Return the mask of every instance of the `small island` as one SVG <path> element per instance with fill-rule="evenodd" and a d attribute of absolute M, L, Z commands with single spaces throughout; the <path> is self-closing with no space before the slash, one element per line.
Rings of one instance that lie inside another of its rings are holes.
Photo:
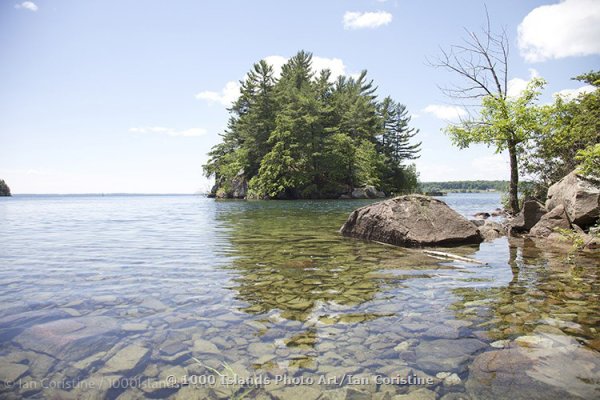
<path fill-rule="evenodd" d="M 340 76 L 334 80 L 329 69 L 313 72 L 312 54 L 301 50 L 284 65 L 280 76 L 276 78 L 272 66 L 263 60 L 255 64 L 242 84 L 240 97 L 231 107 L 228 127 L 223 135 L 223 141 L 215 146 L 209 154 L 210 158 L 204 168 L 205 174 L 216 179 L 210 196 L 221 198 L 285 199 L 350 198 L 384 197 L 393 193 L 411 192 L 417 189 L 417 175 L 415 167 L 407 162 L 417 159 L 421 144 L 412 140 L 419 131 L 409 126 L 411 118 L 405 106 L 388 97 L 379 100 L 374 92 L 378 89 L 363 70 L 357 77 Z"/>
<path fill-rule="evenodd" d="M 5 196 L 3 197 L 11 196 L 11 192 L 10 189 L 4 180 L 0 179 L 0 196 Z"/>

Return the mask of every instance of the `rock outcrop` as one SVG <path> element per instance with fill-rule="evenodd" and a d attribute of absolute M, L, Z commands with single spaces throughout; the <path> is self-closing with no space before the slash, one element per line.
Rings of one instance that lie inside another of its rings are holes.
<path fill-rule="evenodd" d="M 531 236 L 540 237 L 548 237 L 552 233 L 558 228 L 565 229 L 571 228 L 567 214 L 563 205 L 559 205 L 551 211 L 543 216 L 540 220 L 529 232 Z"/>
<path fill-rule="evenodd" d="M 417 247 L 422 246 L 474 244 L 482 243 L 483 239 L 476 226 L 453 210 L 442 201 L 421 195 L 406 195 L 366 206 L 353 211 L 340 231 L 345 236 L 378 241 L 395 245 Z"/>
<path fill-rule="evenodd" d="M 548 189 L 548 198 L 546 202 L 546 208 L 550 211 L 561 205 L 563 205 L 571 223 L 575 224 L 585 229 L 595 223 L 598 219 L 600 215 L 600 182 L 578 175 L 574 170 Z"/>
<path fill-rule="evenodd" d="M 368 199 L 383 198 L 385 197 L 385 193 L 376 189 L 374 186 L 366 185 L 368 186 L 353 189 L 350 196 L 355 199 Z"/>
<path fill-rule="evenodd" d="M 10 189 L 4 180 L 0 179 L 0 196 L 11 196 L 11 192 Z"/>
<path fill-rule="evenodd" d="M 248 193 L 248 181 L 245 175 L 243 170 L 240 170 L 236 176 L 232 180 L 228 182 L 221 182 L 213 187 L 212 192 L 215 195 L 212 197 L 222 198 L 245 199 Z"/>
<path fill-rule="evenodd" d="M 547 209 L 539 202 L 535 200 L 526 200 L 523 204 L 521 211 L 510 223 L 510 228 L 511 232 L 518 232 L 520 233 L 528 231 L 539 222 L 543 215 L 547 214 Z"/>

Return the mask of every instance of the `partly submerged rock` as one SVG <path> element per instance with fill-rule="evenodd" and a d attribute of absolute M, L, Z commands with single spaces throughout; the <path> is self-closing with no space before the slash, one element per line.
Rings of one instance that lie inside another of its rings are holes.
<path fill-rule="evenodd" d="M 598 397 L 599 389 L 597 376 L 600 369 L 600 354 L 584 347 L 571 337 L 563 335 L 544 334 L 540 336 L 522 336 L 515 341 L 516 347 L 485 352 L 477 356 L 469 368 L 469 375 L 466 385 L 467 394 L 476 399 L 540 399 L 589 399 Z"/>
<path fill-rule="evenodd" d="M 423 246 L 446 245 L 479 244 L 483 239 L 476 227 L 469 221 L 454 211 L 442 201 L 421 195 L 406 195 L 366 206 L 353 211 L 340 231 L 345 236 L 384 242 L 400 246 Z"/>
<path fill-rule="evenodd" d="M 487 220 L 479 229 L 479 230 L 485 241 L 489 241 L 494 240 L 503 236 L 505 236 L 505 229 L 503 225 L 498 222 Z"/>
<path fill-rule="evenodd" d="M 561 205 L 564 206 L 571 223 L 576 224 L 584 229 L 594 224 L 598 219 L 600 215 L 600 182 L 593 179 L 582 176 L 573 171 L 548 189 L 548 198 L 546 202 L 546 209 L 551 210 Z"/>

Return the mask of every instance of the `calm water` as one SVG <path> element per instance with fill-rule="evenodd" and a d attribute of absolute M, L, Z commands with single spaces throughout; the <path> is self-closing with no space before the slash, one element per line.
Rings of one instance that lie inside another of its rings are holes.
<path fill-rule="evenodd" d="M 18 197 L 0 200 L 0 398 L 8 398 L 221 398 L 304 399 L 390 399 L 406 393 L 426 399 L 600 398 L 600 254 L 562 254 L 528 241 L 502 238 L 490 243 L 449 250 L 488 263 L 483 265 L 441 261 L 416 251 L 343 238 L 337 232 L 350 211 L 370 201 L 325 201 L 267 202 L 217 201 L 196 196 Z M 453 194 L 442 199 L 465 216 L 499 207 L 499 194 Z"/>

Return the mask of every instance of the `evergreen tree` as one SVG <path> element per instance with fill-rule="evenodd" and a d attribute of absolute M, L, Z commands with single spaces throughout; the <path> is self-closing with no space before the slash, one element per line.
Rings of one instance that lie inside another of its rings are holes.
<path fill-rule="evenodd" d="M 264 60 L 254 65 L 241 85 L 241 95 L 230 109 L 230 119 L 222 141 L 212 149 L 204 169 L 206 175 L 215 177 L 215 195 L 226 197 L 233 189 L 233 183 L 244 179 L 249 181 L 250 196 L 276 198 L 336 198 L 358 186 L 371 185 L 383 188 L 389 193 L 416 187 L 416 170 L 403 165 L 404 161 L 416 158 L 419 146 L 410 143 L 417 131 L 408 126 L 410 120 L 404 107 L 388 97 L 379 105 L 375 94 L 376 88 L 363 71 L 357 78 L 338 77 L 333 83 L 330 70 L 314 72 L 312 68 L 312 55 L 301 50 L 282 67 L 281 77 L 275 79 L 272 68 Z"/>

